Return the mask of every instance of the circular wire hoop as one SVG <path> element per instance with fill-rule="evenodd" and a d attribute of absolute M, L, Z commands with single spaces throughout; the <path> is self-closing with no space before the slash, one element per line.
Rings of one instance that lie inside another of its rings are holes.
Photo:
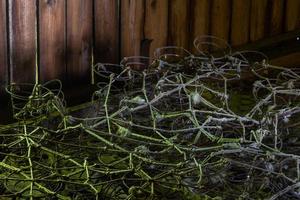
<path fill-rule="evenodd" d="M 228 43 L 228 42 L 223 39 L 214 36 L 202 35 L 204 36 L 200 36 L 196 37 L 193 43 L 200 57 L 201 56 L 210 56 L 212 55 L 217 58 L 218 57 L 222 57 L 226 55 L 230 55 L 231 53 L 231 47 Z"/>
<path fill-rule="evenodd" d="M 62 84 L 60 80 L 55 79 L 47 82 L 43 84 L 19 83 L 15 83 L 7 86 L 6 90 L 9 94 L 11 98 L 12 105 L 14 117 L 18 119 L 24 118 L 22 119 L 28 118 L 35 117 L 39 115 L 48 113 L 54 110 L 47 110 L 46 105 L 48 105 L 52 102 L 59 102 L 63 104 L 64 95 L 62 91 Z"/>
<path fill-rule="evenodd" d="M 134 71 L 139 71 L 148 70 L 150 65 L 152 64 L 153 60 L 151 58 L 143 56 L 132 56 L 128 57 L 124 57 L 121 61 L 120 64 L 125 68 L 129 68 Z"/>

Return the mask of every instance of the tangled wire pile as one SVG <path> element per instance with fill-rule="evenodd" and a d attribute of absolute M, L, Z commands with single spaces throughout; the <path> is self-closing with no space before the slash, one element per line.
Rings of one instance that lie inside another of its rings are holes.
<path fill-rule="evenodd" d="M 176 47 L 164 47 L 157 50 L 154 59 L 143 57 L 132 57 L 124 58 L 120 65 L 108 64 L 96 64 L 93 69 L 99 89 L 94 93 L 91 106 L 84 112 L 68 113 L 64 106 L 63 96 L 59 87 L 49 87 L 53 82 L 42 85 L 34 85 L 29 93 L 21 93 L 12 85 L 7 88 L 12 97 L 15 113 L 18 123 L 0 127 L 1 146 L 0 181 L 1 199 L 16 197 L 20 198 L 67 199 L 220 199 L 300 199 L 300 139 L 299 134 L 300 122 L 300 71 L 269 65 L 266 58 L 260 62 L 251 62 L 249 58 L 263 55 L 255 52 L 243 52 L 217 51 L 215 55 L 203 50 L 203 44 L 208 48 L 215 48 L 219 39 L 212 37 L 205 37 L 213 41 L 203 43 L 203 37 L 196 40 L 195 45 L 199 50 L 199 55 L 194 55 L 182 48 Z"/>

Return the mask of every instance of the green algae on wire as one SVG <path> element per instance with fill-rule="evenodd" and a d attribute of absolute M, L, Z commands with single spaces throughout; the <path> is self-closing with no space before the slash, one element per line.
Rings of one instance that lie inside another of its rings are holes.
<path fill-rule="evenodd" d="M 31 90 L 22 95 L 15 93 L 16 89 L 9 89 L 18 123 L 0 127 L 0 180 L 1 198 L 29 198 L 86 199 L 274 199 L 299 199 L 300 158 L 299 125 L 300 110 L 299 103 L 300 78 L 299 71 L 271 65 L 266 60 L 261 62 L 250 60 L 249 52 L 232 52 L 228 50 L 215 53 L 211 52 L 219 40 L 213 37 L 200 37 L 195 43 L 199 53 L 194 55 L 180 47 L 164 47 L 157 50 L 155 59 L 135 56 L 126 58 L 118 65 L 103 63 L 96 64 L 92 69 L 99 89 L 95 92 L 89 105 L 78 111 L 71 111 L 65 108 L 61 87 L 55 88 L 51 84 L 31 86 Z M 258 57 L 264 58 L 261 53 L 257 53 Z M 21 100 L 18 104 L 14 104 L 16 99 Z M 57 111 L 57 115 L 50 114 Z"/>

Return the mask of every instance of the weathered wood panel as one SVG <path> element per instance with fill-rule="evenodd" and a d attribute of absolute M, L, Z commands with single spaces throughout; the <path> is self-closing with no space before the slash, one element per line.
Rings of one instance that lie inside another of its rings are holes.
<path fill-rule="evenodd" d="M 283 32 L 283 23 L 284 5 L 285 1 L 283 0 L 274 0 L 270 2 L 273 3 L 269 6 L 271 7 L 270 11 L 271 11 L 270 15 L 270 20 L 269 35 L 272 36 L 279 34 Z"/>
<path fill-rule="evenodd" d="M 140 55 L 142 50 L 142 44 L 144 39 L 144 35 L 143 31 L 144 27 L 144 11 L 145 1 L 143 0 L 122 0 L 121 3 L 121 54 L 121 58 L 124 57 L 129 56 Z"/>
<path fill-rule="evenodd" d="M 235 46 L 247 43 L 249 40 L 249 32 L 250 16 L 251 0 L 242 0 L 244 1 L 237 0 L 233 0 L 232 3 L 231 32 L 230 41 L 233 46 Z"/>
<path fill-rule="evenodd" d="M 300 54 L 299 52 L 295 52 L 297 53 L 293 53 L 288 55 L 278 57 L 274 59 L 272 59 L 270 60 L 270 64 L 280 66 L 289 67 L 293 67 L 298 68 L 300 63 Z"/>
<path fill-rule="evenodd" d="M 293 30 L 298 29 L 300 28 L 300 1 L 298 0 L 286 0 L 286 7 L 285 14 L 286 12 L 285 19 L 285 31 L 289 31 Z"/>
<path fill-rule="evenodd" d="M 194 37 L 205 34 L 211 34 L 229 40 L 234 46 L 243 44 L 278 34 L 300 28 L 300 0 L 179 0 L 56 0 L 1 0 L 1 11 L 0 28 L 4 30 L 0 34 L 0 82 L 5 82 L 9 70 L 11 82 L 34 82 L 35 78 L 36 37 L 38 32 L 39 44 L 39 66 L 40 76 L 43 81 L 55 78 L 64 79 L 66 75 L 71 82 L 75 80 L 87 80 L 90 74 L 89 69 L 91 62 L 91 44 L 94 36 L 94 57 L 96 62 L 109 62 L 118 63 L 123 56 L 140 55 L 152 55 L 155 48 L 166 45 L 173 45 L 182 46 L 194 51 L 192 45 Z M 38 31 L 36 31 L 36 16 L 39 17 Z M 7 42 L 11 48 L 10 55 L 7 56 L 8 49 Z M 10 25 L 5 28 L 7 20 Z M 6 66 L 10 63 L 10 70 Z M 38 4 L 38 16 L 36 10 Z M 3 29 L 9 29 L 9 33 Z"/>
<path fill-rule="evenodd" d="M 230 40 L 229 39 L 230 19 L 231 11 L 230 0 L 212 0 L 212 5 L 211 10 L 212 8 L 211 15 L 211 35 L 224 39 L 226 41 Z"/>
<path fill-rule="evenodd" d="M 95 0 L 94 7 L 95 5 L 94 12 L 94 20 L 95 22 L 94 26 L 95 33 L 94 44 L 94 56 L 95 62 L 100 62 L 119 63 L 119 49 L 120 45 L 119 36 L 120 32 L 119 21 L 119 0 Z"/>
<path fill-rule="evenodd" d="M 45 81 L 57 78 L 61 80 L 65 80 L 66 72 L 66 60 L 65 51 L 66 47 L 65 30 L 65 0 L 39 0 L 39 11 L 40 17 L 39 22 L 40 54 L 40 76 L 42 81 Z"/>
<path fill-rule="evenodd" d="M 189 22 L 190 22 L 189 18 L 189 14 L 190 0 L 171 0 L 169 4 L 169 24 L 168 29 L 169 27 L 168 33 L 169 31 L 168 40 L 168 45 L 172 45 L 179 46 L 183 47 L 187 49 L 189 48 L 189 26 L 190 28 Z"/>
<path fill-rule="evenodd" d="M 9 69 L 8 62 L 8 52 L 7 39 L 8 27 L 6 26 L 7 16 L 7 11 L 6 9 L 7 5 L 5 0 L 1 0 L 0 5 L 0 125 L 2 121 L 3 122 L 7 122 L 9 118 L 10 110 L 9 112 L 9 107 L 7 104 L 7 99 L 8 101 L 7 95 L 5 92 L 5 87 L 8 82 L 8 67 Z"/>
<path fill-rule="evenodd" d="M 251 41 L 255 41 L 263 38 L 266 36 L 267 28 L 266 20 L 267 16 L 268 0 L 252 0 L 251 5 L 250 32 L 250 39 Z"/>
<path fill-rule="evenodd" d="M 22 82 L 30 82 L 34 83 L 35 81 L 36 69 L 35 71 L 36 63 L 36 0 L 28 0 L 24 1 L 16 0 L 9 0 L 9 11 L 10 47 L 10 60 L 11 68 L 10 66 L 11 78 L 11 82 L 19 83 Z"/>
<path fill-rule="evenodd" d="M 8 73 L 8 62 L 7 55 L 8 51 L 7 44 L 7 34 L 6 19 L 7 21 L 6 14 L 6 2 L 7 1 L 3 0 L 0 3 L 0 95 L 1 97 L 4 92 L 4 88 L 7 83 Z"/>
<path fill-rule="evenodd" d="M 88 83 L 90 76 L 92 48 L 92 19 L 93 15 L 92 11 L 93 7 L 92 1 L 80 0 L 73 0 L 67 2 L 67 77 L 68 83 L 79 83 Z"/>
<path fill-rule="evenodd" d="M 146 0 L 145 18 L 145 22 L 144 29 L 145 36 L 144 44 L 142 44 L 142 49 L 144 49 L 144 52 L 141 52 L 146 56 L 153 56 L 154 51 L 158 48 L 167 45 L 168 31 L 168 0 Z"/>
<path fill-rule="evenodd" d="M 191 11 L 190 9 L 191 15 L 191 33 L 189 38 L 190 46 L 190 50 L 194 53 L 197 51 L 193 45 L 193 42 L 196 37 L 203 35 L 209 35 L 210 33 L 210 28 L 209 24 L 210 20 L 210 0 L 191 0 Z"/>

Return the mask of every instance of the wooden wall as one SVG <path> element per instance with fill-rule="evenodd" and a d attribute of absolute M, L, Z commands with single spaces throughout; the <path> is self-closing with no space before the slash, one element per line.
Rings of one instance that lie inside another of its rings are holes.
<path fill-rule="evenodd" d="M 118 63 L 120 59 L 125 56 L 138 55 L 151 56 L 156 48 L 167 45 L 174 45 L 181 46 L 194 51 L 192 44 L 194 37 L 205 34 L 214 35 L 224 39 L 234 46 L 251 42 L 300 28 L 300 0 L 0 0 L 0 83 L 2 92 L 5 85 L 10 82 L 33 82 L 37 79 L 41 82 L 56 78 L 62 79 L 65 83 L 80 84 L 89 82 L 91 64 L 94 57 L 95 62 L 107 62 Z"/>

